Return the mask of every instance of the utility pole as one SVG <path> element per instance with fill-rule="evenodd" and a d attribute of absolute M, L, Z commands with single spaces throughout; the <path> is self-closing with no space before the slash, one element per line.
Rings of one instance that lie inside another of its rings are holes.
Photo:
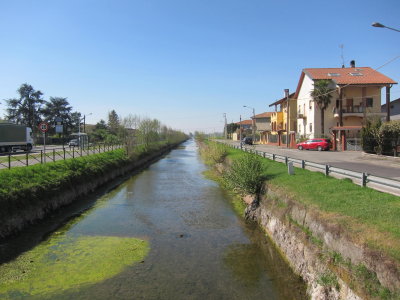
<path fill-rule="evenodd" d="M 224 137 L 227 141 L 228 137 L 227 128 L 227 122 L 226 113 L 223 114 L 224 118 L 224 124 L 225 122 L 224 128 Z"/>
<path fill-rule="evenodd" d="M 252 108 L 253 113 L 253 117 L 252 136 L 253 143 L 255 143 L 255 139 L 256 123 L 255 114 L 255 110 L 256 109 Z"/>
<path fill-rule="evenodd" d="M 241 115 L 240 115 L 239 130 L 239 134 L 240 146 L 242 150 L 242 131 L 241 124 L 242 126 L 241 121 L 242 123 Z"/>
<path fill-rule="evenodd" d="M 286 143 L 288 149 L 289 147 L 289 131 L 290 127 L 289 110 L 289 89 L 285 89 L 284 92 L 285 92 L 287 107 L 287 115 L 286 132 Z"/>

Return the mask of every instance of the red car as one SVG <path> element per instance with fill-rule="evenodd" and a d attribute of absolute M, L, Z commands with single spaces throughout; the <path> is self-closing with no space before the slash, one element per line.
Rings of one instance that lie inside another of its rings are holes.
<path fill-rule="evenodd" d="M 304 150 L 302 149 L 308 150 L 315 149 L 319 151 L 325 150 L 329 150 L 331 147 L 331 143 L 330 139 L 322 138 L 314 138 L 316 139 L 311 139 L 304 142 L 299 143 L 296 145 L 299 150 Z"/>

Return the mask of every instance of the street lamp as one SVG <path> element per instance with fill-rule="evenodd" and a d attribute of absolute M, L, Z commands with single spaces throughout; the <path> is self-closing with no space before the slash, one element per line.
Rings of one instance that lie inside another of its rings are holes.
<path fill-rule="evenodd" d="M 242 106 L 250 109 L 252 109 L 253 115 L 253 120 L 252 133 L 252 137 L 254 143 L 255 141 L 255 125 L 256 127 L 255 122 L 255 109 L 251 107 L 244 105 Z"/>
<path fill-rule="evenodd" d="M 394 28 L 388 27 L 380 23 L 376 22 L 371 25 L 374 27 L 385 28 L 395 31 L 400 32 L 400 30 Z"/>

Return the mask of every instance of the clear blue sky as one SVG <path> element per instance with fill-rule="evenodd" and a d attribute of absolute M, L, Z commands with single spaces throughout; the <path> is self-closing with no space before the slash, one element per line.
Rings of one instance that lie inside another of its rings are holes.
<path fill-rule="evenodd" d="M 370 27 L 372 22 L 379 22 L 391 27 L 399 28 L 400 0 L 329 1 L 215 0 L 111 0 L 107 1 L 95 0 L 0 0 L 0 115 L 4 114 L 5 104 L 3 100 L 17 96 L 16 89 L 25 82 L 42 91 L 46 100 L 51 96 L 67 97 L 74 109 L 84 114 L 93 113 L 87 119 L 90 124 L 107 118 L 107 113 L 113 109 L 123 117 L 130 113 L 156 118 L 171 127 L 188 131 L 221 131 L 223 127 L 223 113 L 227 114 L 228 122 L 250 117 L 251 110 L 242 107 L 246 105 L 255 108 L 256 114 L 272 110 L 268 105 L 282 97 L 285 87 L 294 92 L 302 69 L 309 67 L 340 67 L 342 63 L 339 45 L 344 43 L 344 55 L 346 66 L 353 58 L 357 65 L 377 68 L 400 54 L 400 33 L 386 29 Z M 378 71 L 400 82 L 400 58 Z M 392 87 L 392 99 L 400 98 L 400 86 Z"/>

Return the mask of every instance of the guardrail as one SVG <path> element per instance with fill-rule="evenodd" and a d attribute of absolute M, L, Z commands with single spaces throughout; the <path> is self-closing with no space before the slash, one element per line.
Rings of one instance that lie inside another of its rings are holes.
<path fill-rule="evenodd" d="M 355 183 L 365 187 L 369 187 L 377 190 L 391 193 L 396 195 L 400 195 L 400 181 L 394 179 L 376 176 L 365 172 L 358 172 L 332 166 L 325 164 L 321 164 L 309 161 L 298 159 L 257 150 L 245 147 L 241 149 L 247 152 L 254 153 L 260 156 L 276 161 L 281 161 L 287 165 L 291 162 L 303 169 L 322 172 L 327 176 L 332 176 L 340 178 L 349 178 Z M 231 147 L 239 150 L 242 148 L 236 145 L 226 144 Z"/>
<path fill-rule="evenodd" d="M 57 148 L 49 149 L 45 151 L 41 150 L 36 152 L 16 153 L 12 152 L 4 153 L 0 158 L 0 169 L 16 167 L 27 166 L 35 164 L 43 164 L 49 162 L 53 162 L 59 160 L 73 159 L 79 157 L 100 153 L 106 152 L 125 147 L 124 145 L 101 144 L 101 145 L 92 146 L 83 148 L 77 147 L 61 147 Z"/>

